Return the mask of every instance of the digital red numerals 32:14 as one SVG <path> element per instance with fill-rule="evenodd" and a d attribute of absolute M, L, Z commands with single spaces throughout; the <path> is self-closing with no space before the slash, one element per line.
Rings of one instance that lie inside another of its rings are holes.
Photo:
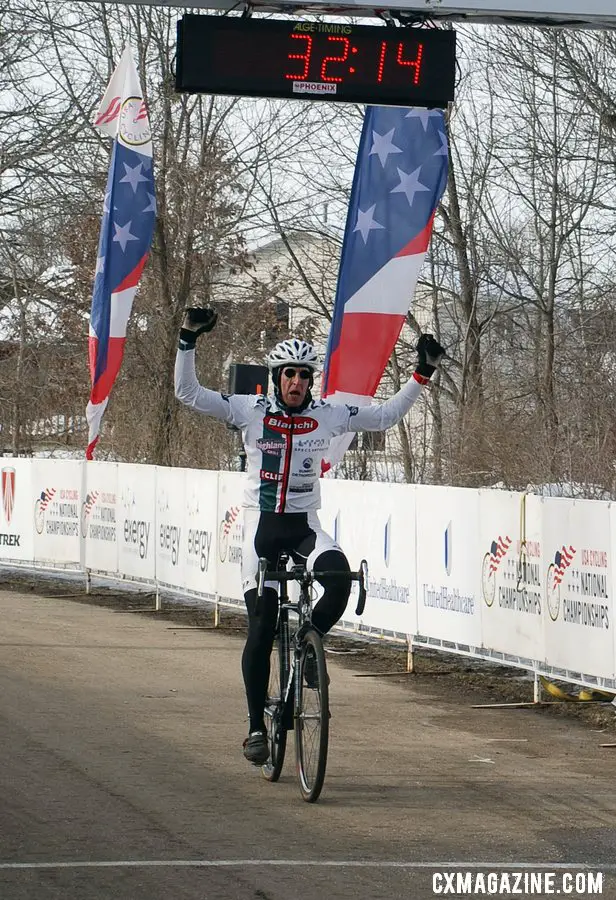
<path fill-rule="evenodd" d="M 392 65 L 406 67 L 412 84 L 419 84 L 423 52 L 423 43 L 417 45 L 415 59 L 404 59 L 405 47 L 404 43 L 396 40 L 384 40 L 380 42 L 374 73 L 376 83 L 382 83 L 386 69 Z M 345 79 L 343 75 L 332 74 L 331 67 L 349 62 L 347 71 L 350 76 L 356 73 L 356 67 L 352 64 L 354 55 L 358 53 L 358 48 L 354 46 L 350 38 L 328 36 L 327 40 L 331 45 L 332 54 L 322 58 L 318 80 L 314 75 L 311 80 L 326 82 L 341 82 Z M 298 52 L 288 54 L 288 59 L 292 61 L 297 60 L 295 72 L 285 73 L 284 78 L 299 82 L 309 78 L 314 42 L 311 35 L 290 34 L 290 38 L 304 42 L 304 47 L 298 47 Z"/>

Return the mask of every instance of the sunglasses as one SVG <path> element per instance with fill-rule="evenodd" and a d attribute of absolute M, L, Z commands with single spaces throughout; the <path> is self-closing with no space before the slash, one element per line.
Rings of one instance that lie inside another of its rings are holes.
<path fill-rule="evenodd" d="M 284 376 L 289 379 L 293 379 L 297 374 L 303 380 L 307 380 L 311 378 L 312 374 L 312 370 L 304 369 L 284 368 L 283 371 Z"/>

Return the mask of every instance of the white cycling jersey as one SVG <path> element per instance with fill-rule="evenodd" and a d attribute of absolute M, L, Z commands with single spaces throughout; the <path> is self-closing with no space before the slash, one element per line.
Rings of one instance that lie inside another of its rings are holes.
<path fill-rule="evenodd" d="M 302 513 L 320 508 L 320 488 L 321 462 L 326 457 L 331 439 L 346 432 L 381 431 L 392 427 L 406 414 L 418 397 L 427 379 L 413 376 L 393 397 L 383 403 L 359 407 L 315 399 L 300 413 L 290 413 L 281 409 L 273 397 L 261 395 L 225 395 L 202 386 L 198 381 L 195 370 L 195 350 L 181 350 L 177 352 L 175 370 L 175 394 L 180 401 L 198 411 L 222 420 L 240 429 L 246 453 L 247 486 L 244 496 L 244 506 L 249 509 L 281 513 Z"/>

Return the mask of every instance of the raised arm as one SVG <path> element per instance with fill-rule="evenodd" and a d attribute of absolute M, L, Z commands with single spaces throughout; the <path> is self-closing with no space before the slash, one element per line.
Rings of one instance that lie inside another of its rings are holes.
<path fill-rule="evenodd" d="M 175 397 L 186 405 L 200 412 L 230 422 L 234 421 L 230 401 L 219 392 L 205 388 L 198 381 L 195 368 L 195 352 L 196 340 L 200 335 L 213 329 L 217 319 L 217 314 L 214 310 L 191 308 L 186 311 L 181 329 L 175 364 Z"/>
<path fill-rule="evenodd" d="M 348 431 L 381 431 L 389 429 L 403 418 L 418 398 L 424 385 L 428 384 L 432 375 L 446 354 L 444 349 L 431 334 L 422 334 L 419 339 L 417 347 L 418 359 L 415 371 L 407 383 L 394 395 L 383 403 L 352 409 L 348 424 Z"/>

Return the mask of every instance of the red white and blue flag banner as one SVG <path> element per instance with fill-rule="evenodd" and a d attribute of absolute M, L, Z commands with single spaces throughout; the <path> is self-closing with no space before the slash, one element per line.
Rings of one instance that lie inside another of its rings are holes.
<path fill-rule="evenodd" d="M 101 421 L 114 383 L 122 364 L 127 327 L 135 294 L 150 248 L 155 224 L 156 212 L 151 135 L 148 115 L 131 49 L 127 46 L 112 76 L 93 124 L 114 139 L 104 202 L 94 283 L 89 332 L 89 359 L 92 388 L 86 413 L 89 429 L 86 457 L 91 460 L 99 437 Z"/>
<path fill-rule="evenodd" d="M 448 170 L 448 145 L 443 111 L 418 108 L 368 107 L 360 140 L 342 250 L 334 312 L 326 355 L 322 395 L 343 403 L 366 405 L 373 398 L 413 300 L 419 273 L 429 244 L 436 209 L 445 189 Z M 325 470 L 338 463 L 352 440 L 353 435 L 344 435 L 333 440 Z"/>

